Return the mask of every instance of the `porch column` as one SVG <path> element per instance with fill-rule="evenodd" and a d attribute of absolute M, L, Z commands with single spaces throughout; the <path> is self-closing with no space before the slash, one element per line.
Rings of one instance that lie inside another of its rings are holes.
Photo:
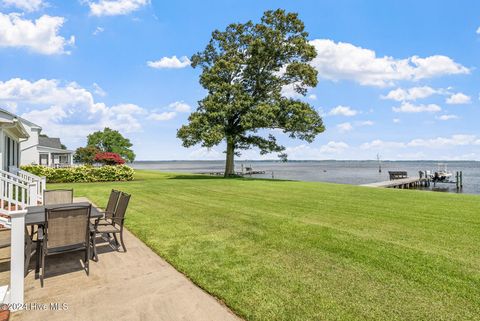
<path fill-rule="evenodd" d="M 12 212 L 8 215 L 11 217 L 11 252 L 10 275 L 10 298 L 9 303 L 13 304 L 13 307 L 18 306 L 24 303 L 24 277 L 25 269 L 24 271 L 25 253 L 25 218 L 26 210 L 21 210 Z"/>

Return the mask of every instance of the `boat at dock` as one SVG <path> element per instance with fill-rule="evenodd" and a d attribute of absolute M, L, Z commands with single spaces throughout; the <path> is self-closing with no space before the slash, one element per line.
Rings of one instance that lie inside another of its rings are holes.
<path fill-rule="evenodd" d="M 448 170 L 447 165 L 448 164 L 440 163 L 438 164 L 438 168 L 434 173 L 431 178 L 433 181 L 438 182 L 449 182 L 453 176 L 453 173 Z"/>

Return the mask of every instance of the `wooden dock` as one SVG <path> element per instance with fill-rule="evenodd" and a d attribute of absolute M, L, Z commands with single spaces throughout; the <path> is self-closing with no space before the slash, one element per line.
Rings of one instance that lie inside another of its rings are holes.
<path fill-rule="evenodd" d="M 420 178 L 418 177 L 416 178 L 405 178 L 385 181 L 361 185 L 361 186 L 381 188 L 396 188 L 405 189 L 418 187 L 423 186 L 427 186 L 430 184 L 430 180 L 424 178 Z"/>
<path fill-rule="evenodd" d="M 235 175 L 240 176 L 253 175 L 266 174 L 266 171 L 257 171 L 252 170 L 250 171 L 242 171 L 244 172 L 239 171 L 235 172 L 234 176 Z M 218 171 L 219 172 L 200 172 L 199 174 L 215 176 L 223 176 L 224 174 L 223 170 L 222 172 Z"/>

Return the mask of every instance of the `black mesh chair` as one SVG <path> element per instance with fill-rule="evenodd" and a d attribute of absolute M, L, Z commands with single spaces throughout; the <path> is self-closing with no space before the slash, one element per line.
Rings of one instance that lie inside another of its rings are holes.
<path fill-rule="evenodd" d="M 121 192 L 115 211 L 109 222 L 102 224 L 100 224 L 100 220 L 97 220 L 91 228 L 92 237 L 93 243 L 93 253 L 94 259 L 98 259 L 96 251 L 96 243 L 95 239 L 97 234 L 113 234 L 114 240 L 118 251 L 121 245 L 125 253 L 127 250 L 124 242 L 123 235 L 124 223 L 126 211 L 128 206 L 131 195 Z M 120 244 L 118 241 L 117 234 L 119 234 L 120 240 Z"/>
<path fill-rule="evenodd" d="M 89 276 L 89 264 L 91 240 L 90 237 L 90 221 L 91 205 L 86 206 L 74 205 L 54 208 L 49 208 L 45 209 L 46 221 L 43 231 L 43 236 L 41 240 L 40 252 L 37 260 L 40 264 L 40 267 L 37 262 L 36 273 L 41 267 L 40 281 L 43 288 L 45 272 L 45 261 L 47 256 L 75 251 L 85 251 L 84 263 L 85 271 Z"/>
<path fill-rule="evenodd" d="M 96 224 L 99 225 L 110 225 L 114 222 L 112 222 L 112 218 L 114 217 L 115 213 L 121 193 L 120 191 L 112 189 L 111 193 L 110 194 L 108 202 L 104 212 L 104 217 L 97 220 Z"/>

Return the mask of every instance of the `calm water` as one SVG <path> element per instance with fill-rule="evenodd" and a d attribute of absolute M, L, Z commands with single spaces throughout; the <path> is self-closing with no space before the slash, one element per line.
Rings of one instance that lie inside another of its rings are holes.
<path fill-rule="evenodd" d="M 417 176 L 419 170 L 436 170 L 438 166 L 438 161 L 382 161 L 382 173 L 378 173 L 378 163 L 374 161 L 290 161 L 286 163 L 273 161 L 236 161 L 236 170 L 240 171 L 242 166 L 252 166 L 254 170 L 267 171 L 262 175 L 254 175 L 252 177 L 267 178 L 283 179 L 309 181 L 318 181 L 358 185 L 388 180 L 388 170 L 394 170 L 408 171 L 409 176 Z M 224 171 L 224 161 L 162 161 L 148 162 L 134 162 L 134 168 L 141 169 L 149 169 L 173 172 L 185 172 L 194 173 Z M 460 161 L 445 162 L 451 172 L 463 171 L 464 181 L 463 193 L 480 194 L 480 162 Z M 457 192 L 454 184 L 438 184 L 434 189 L 438 191 L 451 192 Z"/>

